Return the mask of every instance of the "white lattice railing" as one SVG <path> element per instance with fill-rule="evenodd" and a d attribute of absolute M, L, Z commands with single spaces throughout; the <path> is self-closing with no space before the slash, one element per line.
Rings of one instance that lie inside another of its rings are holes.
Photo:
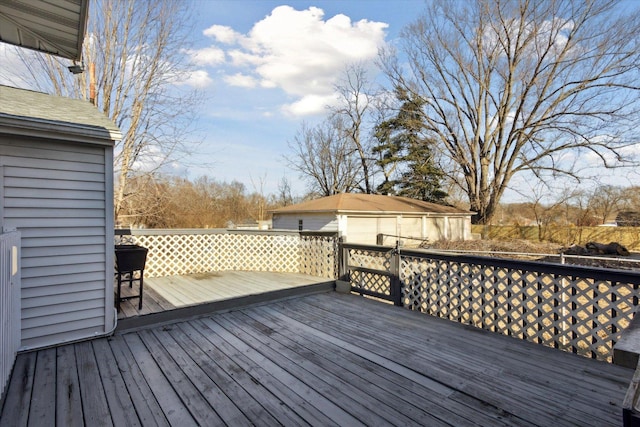
<path fill-rule="evenodd" d="M 15 361 L 17 351 L 20 345 L 20 332 L 21 328 L 20 321 L 20 295 L 21 291 L 20 272 L 20 232 L 14 231 L 0 234 L 0 401 L 1 401 Z"/>
<path fill-rule="evenodd" d="M 324 233 L 275 232 L 240 230 L 201 229 L 195 230 L 146 230 L 116 230 L 116 243 L 133 243 L 147 248 L 148 252 L 145 273 L 145 277 L 155 277 L 191 274 L 218 271 L 260 271 L 300 273 L 335 279 L 337 272 L 336 254 L 337 250 L 337 236 Z"/>
<path fill-rule="evenodd" d="M 392 301 L 396 304 L 436 316 L 602 360 L 612 361 L 613 346 L 631 320 L 640 295 L 640 273 L 526 261 L 489 258 L 474 256 L 458 256 L 428 252 L 345 244 L 342 248 L 341 279 L 350 281 L 354 291 Z"/>

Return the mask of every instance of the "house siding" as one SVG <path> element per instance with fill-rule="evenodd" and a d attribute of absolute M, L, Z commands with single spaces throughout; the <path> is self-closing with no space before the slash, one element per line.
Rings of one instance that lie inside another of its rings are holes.
<path fill-rule="evenodd" d="M 332 214 L 314 214 L 299 213 L 297 214 L 278 214 L 274 216 L 272 223 L 272 229 L 289 230 L 298 230 L 299 220 L 303 220 L 303 230 L 308 230 L 328 232 L 338 232 L 338 221 L 336 215 Z"/>
<path fill-rule="evenodd" d="M 448 223 L 446 217 L 426 217 L 426 233 L 425 237 L 428 242 L 434 242 L 439 240 L 448 238 Z"/>
<path fill-rule="evenodd" d="M 109 311 L 112 304 L 112 284 L 107 279 L 113 276 L 108 267 L 114 260 L 108 249 L 108 236 L 113 233 L 110 221 L 112 179 L 107 172 L 111 159 L 111 148 L 99 145 L 46 141 L 24 137 L 0 135 L 0 164 L 2 168 L 4 189 L 3 206 L 3 227 L 9 229 L 16 228 L 22 232 L 22 290 L 21 294 L 22 314 L 22 349 L 40 347 L 83 338 L 102 333 L 111 328 L 108 321 L 114 317 Z"/>
<path fill-rule="evenodd" d="M 410 217 L 404 216 L 401 218 L 400 231 L 400 235 L 404 237 L 411 238 L 406 240 L 405 244 L 415 244 L 419 243 L 420 239 L 424 239 L 422 232 L 422 217 Z"/>
<path fill-rule="evenodd" d="M 377 237 L 379 224 L 378 223 L 379 218 L 375 217 L 360 217 L 348 216 L 347 219 L 346 242 L 351 243 L 368 244 L 375 245 Z"/>

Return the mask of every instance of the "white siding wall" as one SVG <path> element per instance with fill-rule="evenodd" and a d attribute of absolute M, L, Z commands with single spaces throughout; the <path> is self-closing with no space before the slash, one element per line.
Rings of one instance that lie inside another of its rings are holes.
<path fill-rule="evenodd" d="M 443 239 L 448 235 L 446 218 L 440 217 L 426 217 L 426 233 L 425 238 L 430 242 L 434 242 Z"/>
<path fill-rule="evenodd" d="M 400 235 L 406 237 L 410 237 L 418 239 L 424 239 L 422 232 L 422 217 L 409 217 L 403 216 L 400 231 L 401 229 Z M 407 239 L 406 241 L 407 242 L 403 241 L 404 244 L 413 245 L 419 244 L 418 240 Z"/>
<path fill-rule="evenodd" d="M 298 230 L 299 220 L 303 220 L 303 230 L 309 231 L 338 232 L 338 221 L 336 215 L 330 214 L 311 213 L 307 214 L 303 213 L 297 214 L 275 214 L 272 223 L 272 229 L 289 230 Z"/>
<path fill-rule="evenodd" d="M 106 324 L 114 316 L 108 312 L 112 302 L 112 283 L 107 279 L 114 274 L 107 266 L 113 264 L 112 255 L 107 250 L 107 237 L 113 233 L 112 217 L 105 213 L 111 210 L 112 183 L 106 172 L 111 161 L 111 148 L 92 145 L 29 140 L 0 136 L 0 161 L 4 185 L 4 227 L 16 228 L 22 232 L 22 348 L 40 347 L 103 333 L 112 326 Z"/>
<path fill-rule="evenodd" d="M 378 222 L 379 218 L 375 217 L 359 217 L 349 216 L 347 219 L 347 232 L 344 240 L 349 243 L 354 243 L 375 245 L 378 232 Z"/>
<path fill-rule="evenodd" d="M 449 222 L 451 233 L 450 240 L 468 240 L 472 237 L 470 232 L 471 228 L 470 217 L 465 218 L 455 217 L 453 218 L 449 218 Z"/>
<path fill-rule="evenodd" d="M 329 214 L 306 213 L 278 214 L 273 216 L 273 229 L 298 230 L 298 220 L 303 219 L 303 230 L 324 231 L 339 231 L 349 243 L 371 244 L 375 245 L 377 241 L 377 235 L 381 233 L 386 235 L 383 241 L 385 245 L 394 245 L 396 239 L 390 236 L 400 235 L 406 237 L 421 238 L 433 242 L 443 239 L 462 240 L 470 238 L 470 218 L 414 216 L 362 216 L 340 215 L 341 226 L 337 217 Z M 414 245 L 419 241 L 406 239 L 403 243 L 409 245 Z"/>

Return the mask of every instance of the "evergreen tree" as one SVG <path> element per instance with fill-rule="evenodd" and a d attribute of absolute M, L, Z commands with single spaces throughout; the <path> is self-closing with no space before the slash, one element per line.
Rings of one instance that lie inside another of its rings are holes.
<path fill-rule="evenodd" d="M 397 99 L 402 103 L 397 116 L 382 122 L 376 127 L 375 136 L 379 143 L 373 151 L 379 155 L 378 164 L 382 169 L 385 177 L 384 182 L 378 186 L 377 191 L 383 194 L 395 194 L 441 204 L 447 196 L 446 192 L 442 191 L 440 183 L 444 175 L 441 169 L 435 164 L 432 153 L 433 143 L 423 136 L 424 124 L 422 117 L 423 100 L 415 96 L 411 96 L 404 90 L 397 88 L 396 93 Z M 399 168 L 406 165 L 406 170 L 400 174 Z"/>
<path fill-rule="evenodd" d="M 448 194 L 441 189 L 440 183 L 443 178 L 443 171 L 435 165 L 431 153 L 431 145 L 423 143 L 414 145 L 410 147 L 407 154 L 404 159 L 407 164 L 407 170 L 403 173 L 401 178 L 398 183 L 399 190 L 398 195 L 435 203 L 443 203 L 448 195 Z"/>

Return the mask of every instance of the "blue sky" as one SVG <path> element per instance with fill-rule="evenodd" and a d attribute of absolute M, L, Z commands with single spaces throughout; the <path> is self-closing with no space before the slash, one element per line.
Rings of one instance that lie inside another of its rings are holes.
<path fill-rule="evenodd" d="M 287 142 L 293 139 L 302 122 L 314 123 L 325 115 L 325 106 L 331 102 L 334 85 L 346 66 L 355 62 L 371 64 L 370 78 L 374 78 L 376 71 L 373 65 L 379 47 L 384 43 L 393 43 L 403 27 L 414 20 L 424 8 L 423 0 L 380 1 L 376 0 L 334 1 L 244 1 L 240 0 L 220 1 L 199 0 L 195 2 L 197 18 L 194 31 L 194 56 L 198 69 L 192 79 L 204 92 L 206 100 L 198 118 L 198 125 L 204 138 L 196 156 L 185 160 L 190 176 L 208 175 L 220 181 L 238 180 L 246 185 L 249 191 L 259 188 L 262 181 L 264 193 L 275 193 L 283 176 L 290 180 L 295 194 L 302 194 L 306 188 L 295 172 L 288 169 L 283 158 L 288 149 Z"/>
<path fill-rule="evenodd" d="M 264 0 L 195 0 L 197 18 L 195 26 L 193 55 L 199 67 L 192 83 L 200 85 L 206 96 L 206 102 L 197 120 L 204 137 L 197 156 L 190 159 L 188 176 L 208 175 L 220 181 L 238 180 L 246 185 L 249 191 L 260 190 L 260 183 L 265 194 L 276 193 L 282 177 L 286 177 L 292 184 L 294 194 L 301 195 L 305 193 L 305 185 L 295 171 L 289 170 L 283 157 L 303 121 L 313 124 L 326 115 L 326 104 L 331 103 L 334 83 L 341 77 L 346 66 L 357 62 L 371 65 L 369 77 L 374 79 L 378 72 L 374 65 L 379 47 L 386 43 L 396 43 L 401 30 L 424 12 L 424 0 L 346 0 L 281 2 Z M 587 155 L 579 160 L 585 169 L 593 169 L 593 178 L 605 184 L 622 185 L 636 185 L 640 178 L 636 169 L 600 170 L 597 157 Z M 531 190 L 530 176 L 516 175 L 510 185 L 520 191 L 508 190 L 502 201 L 525 199 Z M 575 182 L 558 180 L 557 187 L 576 186 Z M 579 186 L 589 186 L 584 180 Z"/>
<path fill-rule="evenodd" d="M 326 116 L 326 107 L 334 98 L 334 85 L 343 76 L 346 67 L 355 63 L 367 65 L 370 79 L 384 80 L 374 65 L 378 50 L 383 45 L 397 43 L 401 30 L 416 19 L 424 10 L 425 0 L 327 0 L 323 1 L 217 0 L 191 0 L 193 17 L 191 37 L 192 44 L 187 52 L 194 62 L 195 70 L 184 83 L 199 88 L 205 98 L 195 117 L 200 145 L 189 155 L 172 164 L 168 172 L 194 179 L 204 175 L 219 181 L 238 181 L 244 184 L 248 192 L 261 191 L 266 195 L 277 193 L 279 184 L 284 176 L 291 184 L 294 195 L 304 195 L 307 186 L 296 172 L 290 169 L 283 158 L 289 150 L 288 143 L 293 140 L 303 121 L 313 125 Z M 585 156 L 578 159 L 601 183 L 617 185 L 636 185 L 640 180 L 640 171 L 636 168 L 613 171 L 597 168 L 597 158 Z M 18 87 L 29 87 L 29 82 L 21 78 L 20 63 L 5 45 L 0 44 L 0 84 L 12 84 L 5 81 L 6 74 L 23 81 Z M 521 191 L 508 190 L 502 201 L 526 199 L 531 190 L 531 177 L 517 174 L 509 185 Z M 558 180 L 557 187 L 573 186 L 577 183 Z M 583 180 L 581 187 L 589 185 Z"/>

